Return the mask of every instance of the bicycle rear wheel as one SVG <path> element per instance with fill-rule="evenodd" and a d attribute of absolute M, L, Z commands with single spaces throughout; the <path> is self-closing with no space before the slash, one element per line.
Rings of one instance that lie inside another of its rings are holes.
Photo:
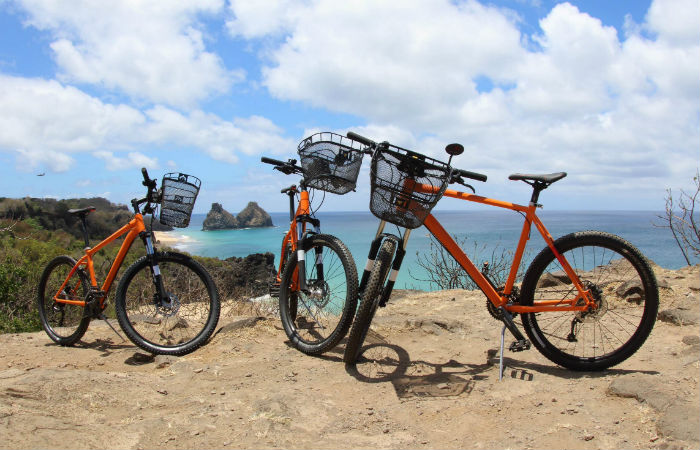
<path fill-rule="evenodd" d="M 604 232 L 586 231 L 567 235 L 554 242 L 555 247 L 567 260 L 583 284 L 584 288 L 590 290 L 599 308 L 589 312 L 556 311 L 524 314 L 522 318 L 525 330 L 532 342 L 545 357 L 566 368 L 585 371 L 602 370 L 622 362 L 637 351 L 649 335 L 654 325 L 658 309 L 658 289 L 655 277 L 646 259 L 636 248 L 621 238 Z M 524 306 L 536 305 L 538 301 L 570 299 L 576 295 L 576 290 L 551 250 L 546 247 L 532 262 L 523 280 L 521 301 Z"/>
<path fill-rule="evenodd" d="M 304 247 L 307 257 L 305 266 L 307 290 L 303 292 L 299 290 L 292 290 L 292 286 L 296 284 L 296 276 L 298 272 L 297 254 L 293 253 L 288 257 L 281 281 L 279 303 L 281 320 L 286 334 L 294 347 L 307 354 L 320 354 L 334 347 L 346 335 L 351 323 L 357 303 L 357 269 L 349 249 L 335 236 L 319 234 L 304 239 Z"/>
<path fill-rule="evenodd" d="M 355 364 L 361 352 L 362 346 L 367 334 L 381 298 L 385 282 L 387 278 L 396 247 L 395 241 L 389 240 L 385 240 L 382 245 L 372 268 L 364 291 L 362 295 L 362 299 L 349 335 L 344 354 L 344 361 L 348 364 Z"/>
<path fill-rule="evenodd" d="M 63 255 L 55 258 L 48 263 L 41 276 L 37 292 L 37 305 L 42 326 L 50 338 L 60 345 L 69 346 L 80 340 L 88 328 L 90 319 L 84 306 L 60 302 L 57 302 L 54 298 L 57 294 L 60 299 L 71 301 L 85 301 L 89 287 L 88 279 L 82 270 L 78 270 L 73 274 L 64 288 L 60 293 L 59 290 L 76 264 L 76 262 L 72 257 Z"/>
<path fill-rule="evenodd" d="M 220 311 L 220 303 L 217 289 L 208 272 L 198 263 L 188 256 L 172 252 L 155 253 L 155 255 L 165 292 L 164 298 L 160 298 L 157 292 L 150 264 L 146 256 L 139 259 L 126 270 L 119 284 L 116 295 L 116 313 L 121 327 L 134 344 L 147 351 L 156 354 L 184 355 L 195 350 L 205 343 L 212 333 L 218 322 Z"/>

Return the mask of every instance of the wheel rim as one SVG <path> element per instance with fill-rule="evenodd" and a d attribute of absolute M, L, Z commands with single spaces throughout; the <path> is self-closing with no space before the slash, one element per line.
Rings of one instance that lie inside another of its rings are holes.
<path fill-rule="evenodd" d="M 638 331 L 644 319 L 648 289 L 638 271 L 624 253 L 599 245 L 586 245 L 567 250 L 563 255 L 577 274 L 586 288 L 590 290 L 597 306 L 594 310 L 587 312 L 550 312 L 536 313 L 530 317 L 538 339 L 543 339 L 551 346 L 552 350 L 564 357 L 582 360 L 596 360 L 606 358 L 622 350 Z M 558 261 L 554 259 L 543 271 L 534 292 L 533 302 L 571 298 L 576 295 L 574 286 L 568 279 Z"/>

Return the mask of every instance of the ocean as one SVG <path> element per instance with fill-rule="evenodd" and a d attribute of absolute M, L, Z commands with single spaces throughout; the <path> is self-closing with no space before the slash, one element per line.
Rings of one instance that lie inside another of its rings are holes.
<path fill-rule="evenodd" d="M 598 230 L 619 235 L 637 247 L 652 261 L 665 268 L 676 269 L 683 267 L 686 263 L 669 229 L 654 227 L 662 222 L 658 217 L 663 212 L 643 211 L 555 211 L 539 210 L 538 215 L 555 239 L 573 231 Z M 223 258 L 245 256 L 252 253 L 273 252 L 278 263 L 282 238 L 289 225 L 289 213 L 270 213 L 274 227 L 233 230 L 201 231 L 205 214 L 193 214 L 189 228 L 174 230 L 172 234 L 182 236 L 184 241 L 176 245 L 177 249 L 196 255 Z M 494 251 L 515 250 L 524 218 L 520 214 L 504 210 L 477 210 L 473 211 L 433 211 L 434 215 L 458 242 L 466 239 L 465 251 L 471 258 L 475 248 L 480 249 L 481 258 L 472 258 L 478 267 Z M 338 236 L 348 247 L 355 260 L 360 277 L 364 267 L 371 242 L 375 235 L 379 221 L 369 212 L 319 212 L 316 217 L 321 220 L 321 232 Z M 430 250 L 430 238 L 426 228 L 421 227 L 412 231 L 407 248 L 407 253 L 396 283 L 397 289 L 410 289 L 433 290 L 438 288 L 425 281 L 427 276 L 418 263 L 419 258 L 428 254 Z M 533 226 L 523 264 L 527 264 L 546 245 Z M 396 232 L 396 226 L 388 224 L 384 232 Z"/>

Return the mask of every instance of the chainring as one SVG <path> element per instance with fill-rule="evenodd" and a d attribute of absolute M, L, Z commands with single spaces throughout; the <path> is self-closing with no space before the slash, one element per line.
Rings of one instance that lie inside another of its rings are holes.
<path fill-rule="evenodd" d="M 492 317 L 500 321 L 504 320 L 503 319 L 503 315 L 500 309 L 493 305 L 493 304 L 487 297 L 486 302 L 486 306 L 489 313 Z M 518 304 L 520 300 L 520 295 L 519 290 L 517 286 L 513 286 L 511 294 L 508 295 L 509 300 L 508 304 Z M 499 295 L 503 295 L 504 285 L 498 289 Z M 512 317 L 516 317 L 518 313 L 511 313 Z"/>

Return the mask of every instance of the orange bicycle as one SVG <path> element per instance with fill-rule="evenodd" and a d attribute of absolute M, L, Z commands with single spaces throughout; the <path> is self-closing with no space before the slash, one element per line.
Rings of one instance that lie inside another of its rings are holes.
<path fill-rule="evenodd" d="M 333 348 L 347 333 L 356 310 L 358 277 L 354 260 L 347 246 L 337 237 L 321 233 L 320 222 L 314 215 L 309 197 L 309 188 L 342 195 L 354 189 L 364 155 L 361 144 L 334 133 L 324 132 L 315 134 L 303 140 L 298 147 L 301 163 L 300 167 L 294 158 L 286 162 L 266 157 L 261 158 L 262 162 L 274 165 L 274 169 L 286 174 L 296 174 L 303 175 L 299 185 L 293 185 L 280 191 L 289 197 L 290 226 L 282 241 L 279 267 L 275 282 L 270 287 L 271 296 L 278 297 L 281 320 L 285 331 L 292 345 L 306 354 L 319 354 Z M 299 196 L 298 205 L 295 209 L 295 196 Z M 307 254 L 312 256 L 307 263 Z"/>
<path fill-rule="evenodd" d="M 170 173 L 164 176 L 160 189 L 156 189 L 156 181 L 150 179 L 144 167 L 142 174 L 148 191 L 145 198 L 131 200 L 135 215 L 132 220 L 94 247 L 90 247 L 87 225 L 87 216 L 95 207 L 68 210 L 80 219 L 85 242 L 85 253 L 78 261 L 67 255 L 56 257 L 46 266 L 39 283 L 37 300 L 40 319 L 44 329 L 51 339 L 62 346 L 72 345 L 81 339 L 93 318 L 107 320 L 104 313 L 108 293 L 126 255 L 135 239 L 141 237 L 147 253 L 126 269 L 118 285 L 115 298 L 115 308 L 118 321 L 122 329 L 138 347 L 155 354 L 183 355 L 193 351 L 205 343 L 216 327 L 220 311 L 219 297 L 215 284 L 206 270 L 189 256 L 172 252 L 160 252 L 153 246 L 152 233 L 146 228 L 140 206 L 145 204 L 143 213 L 153 215 L 160 203 L 160 222 L 166 225 L 184 228 L 188 225 L 200 185 L 199 179 L 190 175 Z M 93 262 L 94 255 L 107 245 L 125 234 L 124 240 L 102 286 L 98 287 Z"/>
<path fill-rule="evenodd" d="M 648 262 L 639 250 L 623 239 L 608 233 L 593 231 L 575 232 L 554 240 L 536 214 L 540 192 L 567 175 L 563 172 L 537 175 L 513 174 L 508 179 L 524 181 L 533 187 L 530 203 L 525 206 L 446 188 L 449 183 L 459 183 L 474 191 L 464 178 L 486 182 L 486 175 L 450 167 L 451 158 L 465 151 L 461 144 L 450 144 L 445 149 L 450 156 L 448 164 L 385 142 L 379 143 L 353 133 L 347 135 L 373 149 L 371 173 L 371 210 L 381 221 L 369 253 L 367 266 L 359 286 L 361 302 L 350 333 L 344 355 L 345 362 L 353 365 L 361 353 L 362 345 L 377 308 L 386 305 L 402 262 L 411 230 L 424 225 L 475 282 L 488 298 L 487 307 L 492 316 L 504 323 L 501 335 L 501 371 L 502 375 L 503 336 L 507 328 L 516 339 L 508 350 L 519 351 L 529 349 L 531 343 L 552 362 L 573 370 L 601 370 L 622 362 L 637 351 L 649 335 L 655 322 L 659 299 L 657 282 Z M 481 272 L 430 212 L 443 195 L 448 197 L 516 211 L 525 217 L 519 240 L 505 285 L 498 286 L 490 279 L 487 265 Z M 514 282 L 533 223 L 547 245 L 531 262 L 519 287 Z M 387 221 L 405 229 L 403 237 L 383 232 Z M 512 320 L 521 313 L 522 323 L 529 340 L 524 337 Z"/>

